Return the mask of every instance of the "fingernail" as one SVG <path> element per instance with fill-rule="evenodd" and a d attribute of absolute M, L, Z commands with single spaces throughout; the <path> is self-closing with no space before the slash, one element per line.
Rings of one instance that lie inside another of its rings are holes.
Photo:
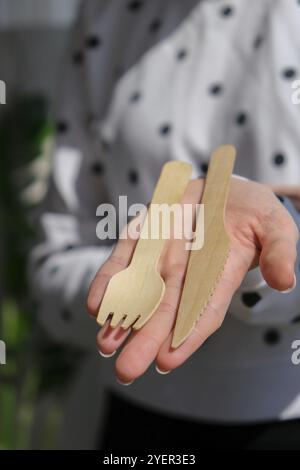
<path fill-rule="evenodd" d="M 98 351 L 101 356 L 105 358 L 109 358 L 115 355 L 116 351 L 116 350 L 109 354 L 107 354 L 103 353 L 100 349 Z"/>
<path fill-rule="evenodd" d="M 293 286 L 290 288 L 286 290 L 282 291 L 281 292 L 281 293 L 286 294 L 290 293 L 291 292 L 295 289 L 297 282 L 296 276 L 294 273 L 294 279 Z"/>
<path fill-rule="evenodd" d="M 134 381 L 126 382 L 122 382 L 120 379 L 116 378 L 117 383 L 123 386 L 127 386 L 131 385 Z"/>
<path fill-rule="evenodd" d="M 159 368 L 157 365 L 155 367 L 157 372 L 162 375 L 166 375 L 170 373 L 172 371 L 170 370 L 166 370 L 164 371 L 160 369 Z"/>

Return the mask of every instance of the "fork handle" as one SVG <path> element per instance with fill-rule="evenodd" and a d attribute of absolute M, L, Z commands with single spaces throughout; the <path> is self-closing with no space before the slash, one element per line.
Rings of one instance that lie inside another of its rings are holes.
<path fill-rule="evenodd" d="M 191 175 L 192 169 L 191 164 L 178 161 L 170 161 L 164 165 L 157 183 L 141 232 L 140 237 L 137 243 L 131 264 L 137 264 L 141 261 L 145 264 L 145 257 L 147 260 L 146 262 L 149 267 L 157 264 L 166 240 L 163 238 L 161 218 L 154 217 L 154 227 L 151 227 L 153 209 L 153 205 L 160 205 L 162 204 L 170 206 L 174 204 L 179 204 L 187 187 Z M 158 234 L 157 238 L 148 237 L 150 228 L 150 233 Z M 156 225 L 158 221 L 158 226 Z"/>

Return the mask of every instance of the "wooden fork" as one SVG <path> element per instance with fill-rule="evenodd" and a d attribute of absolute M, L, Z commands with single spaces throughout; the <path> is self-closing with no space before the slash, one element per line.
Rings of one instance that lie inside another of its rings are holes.
<path fill-rule="evenodd" d="M 158 271 L 157 266 L 163 248 L 166 241 L 162 234 L 162 224 L 158 223 L 158 238 L 147 238 L 151 216 L 154 204 L 165 204 L 169 205 L 180 203 L 189 181 L 192 169 L 191 165 L 183 162 L 173 161 L 165 164 L 160 175 L 145 221 L 130 264 L 127 268 L 114 275 L 109 282 L 98 313 L 97 322 L 102 326 L 110 316 L 110 326 L 115 327 L 119 325 L 124 329 L 130 328 L 139 329 L 148 321 L 162 300 L 165 290 L 165 284 Z"/>

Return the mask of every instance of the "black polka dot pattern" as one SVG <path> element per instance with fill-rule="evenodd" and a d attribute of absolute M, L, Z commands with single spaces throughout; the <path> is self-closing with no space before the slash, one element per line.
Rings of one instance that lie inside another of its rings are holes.
<path fill-rule="evenodd" d="M 242 126 L 246 123 L 247 119 L 247 114 L 244 112 L 242 111 L 238 113 L 237 114 L 235 118 L 235 123 L 240 126 Z"/>
<path fill-rule="evenodd" d="M 104 172 L 104 165 L 100 162 L 94 162 L 91 167 L 92 173 L 98 176 L 102 175 Z"/>
<path fill-rule="evenodd" d="M 227 18 L 233 15 L 234 10 L 232 6 L 230 5 L 226 5 L 222 7 L 220 11 L 221 16 L 225 17 L 226 18 Z"/>
<path fill-rule="evenodd" d="M 73 244 L 67 244 L 65 247 L 65 251 L 70 251 L 74 249 L 75 249 L 75 245 Z"/>
<path fill-rule="evenodd" d="M 86 47 L 90 49 L 94 49 L 99 47 L 101 45 L 102 41 L 99 35 L 92 34 L 88 36 L 87 37 L 85 41 Z"/>
<path fill-rule="evenodd" d="M 274 345 L 278 344 L 280 340 L 280 334 L 278 330 L 274 329 L 271 329 L 266 331 L 263 338 L 265 343 L 271 346 Z"/>
<path fill-rule="evenodd" d="M 72 56 L 72 62 L 76 65 L 81 65 L 83 63 L 84 59 L 84 53 L 82 51 L 78 50 L 79 51 L 75 51 Z"/>
<path fill-rule="evenodd" d="M 285 162 L 286 159 L 284 154 L 279 152 L 280 153 L 276 153 L 273 157 L 273 162 L 275 166 L 282 166 Z"/>
<path fill-rule="evenodd" d="M 254 40 L 253 45 L 254 49 L 259 49 L 262 44 L 264 39 L 262 35 L 257 35 L 255 39 Z"/>
<path fill-rule="evenodd" d="M 200 165 L 201 172 L 204 174 L 206 174 L 208 170 L 208 163 L 206 162 L 202 162 Z"/>
<path fill-rule="evenodd" d="M 167 136 L 171 133 L 172 129 L 171 125 L 167 123 L 166 123 L 162 125 L 161 125 L 159 129 L 160 136 L 161 135 L 163 136 Z"/>
<path fill-rule="evenodd" d="M 136 185 L 138 182 L 138 174 L 136 170 L 130 170 L 128 173 L 128 179 L 130 184 L 132 185 Z"/>
<path fill-rule="evenodd" d="M 297 70 L 291 67 L 288 67 L 284 69 L 283 68 L 282 75 L 283 78 L 288 80 L 293 79 L 297 76 Z"/>
<path fill-rule="evenodd" d="M 219 95 L 223 92 L 223 88 L 222 84 L 218 83 L 214 83 L 216 84 L 212 84 L 209 88 L 209 92 L 210 94 L 215 96 Z"/>
<path fill-rule="evenodd" d="M 149 31 L 152 33 L 156 33 L 160 30 L 162 25 L 162 21 L 158 18 L 154 18 L 156 19 L 153 19 L 149 26 Z"/>
<path fill-rule="evenodd" d="M 64 121 L 57 121 L 56 126 L 56 132 L 60 134 L 64 134 L 65 133 L 69 130 L 69 126 L 68 122 Z"/>
<path fill-rule="evenodd" d="M 128 10 L 132 12 L 136 12 L 140 10 L 143 5 L 143 2 L 140 0 L 133 0 L 128 3 Z"/>
<path fill-rule="evenodd" d="M 59 266 L 54 266 L 52 267 L 51 267 L 50 271 L 50 275 L 55 275 L 59 270 Z"/>
<path fill-rule="evenodd" d="M 63 320 L 67 323 L 71 321 L 73 316 L 71 312 L 67 309 L 65 309 L 61 312 L 61 316 Z"/>
<path fill-rule="evenodd" d="M 250 308 L 255 306 L 261 299 L 261 296 L 256 292 L 249 292 L 247 293 L 243 293 L 242 296 L 242 301 L 244 304 L 246 306 Z"/>
<path fill-rule="evenodd" d="M 176 56 L 177 60 L 179 61 L 183 61 L 187 56 L 187 50 L 183 48 L 179 50 L 178 49 Z"/>
<path fill-rule="evenodd" d="M 139 101 L 140 101 L 141 97 L 141 92 L 137 91 L 133 93 L 132 92 L 132 96 L 131 94 L 129 101 L 132 103 L 135 103 Z"/>

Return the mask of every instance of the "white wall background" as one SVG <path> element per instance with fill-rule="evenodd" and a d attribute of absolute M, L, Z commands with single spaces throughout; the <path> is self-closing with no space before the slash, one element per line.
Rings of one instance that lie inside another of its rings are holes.
<path fill-rule="evenodd" d="M 0 0 L 0 30 L 11 29 L 26 28 L 45 26 L 67 26 L 73 21 L 78 6 L 79 0 Z"/>

